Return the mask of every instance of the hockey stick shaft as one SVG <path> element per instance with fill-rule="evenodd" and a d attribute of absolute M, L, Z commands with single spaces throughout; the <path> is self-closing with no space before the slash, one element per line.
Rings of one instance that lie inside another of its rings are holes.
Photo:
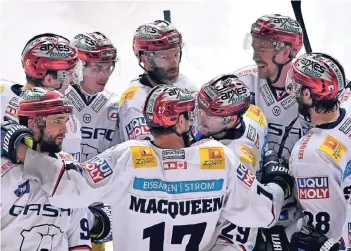
<path fill-rule="evenodd" d="M 165 10 L 163 11 L 164 15 L 164 20 L 170 22 L 171 24 L 171 14 L 170 10 Z"/>
<path fill-rule="evenodd" d="M 312 50 L 308 36 L 304 21 L 301 8 L 301 0 L 291 0 L 292 8 L 293 8 L 296 20 L 298 21 L 301 26 L 303 33 L 303 41 L 305 49 L 307 53 L 311 53 L 312 51 Z"/>

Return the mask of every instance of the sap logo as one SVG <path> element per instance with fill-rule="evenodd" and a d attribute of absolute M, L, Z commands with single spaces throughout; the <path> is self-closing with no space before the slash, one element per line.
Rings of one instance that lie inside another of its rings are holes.
<path fill-rule="evenodd" d="M 284 134 L 287 128 L 285 125 L 285 127 L 282 125 L 274 123 L 268 123 L 268 133 L 271 134 L 279 136 L 285 135 Z M 298 128 L 292 127 L 289 133 L 291 135 L 297 135 L 299 139 L 300 138 L 303 136 L 303 132 L 301 128 Z"/>
<path fill-rule="evenodd" d="M 297 178 L 298 196 L 299 199 L 322 199 L 329 198 L 329 190 L 328 177 L 310 177 L 306 178 Z"/>
<path fill-rule="evenodd" d="M 97 128 L 83 127 L 81 128 L 82 138 L 85 139 L 94 139 L 103 138 L 109 141 L 112 141 L 114 130 L 110 129 L 102 128 Z"/>

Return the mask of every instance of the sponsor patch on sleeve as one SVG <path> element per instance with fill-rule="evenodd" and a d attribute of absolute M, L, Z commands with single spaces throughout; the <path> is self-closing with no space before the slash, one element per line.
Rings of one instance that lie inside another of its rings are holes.
<path fill-rule="evenodd" d="M 244 163 L 249 163 L 254 169 L 255 171 L 256 167 L 257 157 L 255 153 L 247 146 L 242 144 L 240 144 L 240 161 Z"/>
<path fill-rule="evenodd" d="M 339 141 L 333 137 L 329 135 L 324 139 L 324 140 L 320 147 L 319 148 L 320 150 L 328 155 L 337 163 L 339 163 L 341 160 L 346 150 L 346 147 Z"/>
<path fill-rule="evenodd" d="M 18 186 L 18 187 L 14 192 L 17 197 L 20 197 L 25 194 L 30 192 L 30 185 L 29 180 L 28 180 L 23 183 L 19 185 Z"/>
<path fill-rule="evenodd" d="M 121 108 L 123 105 L 125 101 L 134 99 L 135 96 L 137 92 L 140 87 L 141 86 L 134 86 L 136 87 L 132 87 L 126 90 L 122 95 L 120 99 L 120 102 L 119 107 Z"/>
<path fill-rule="evenodd" d="M 82 163 L 82 165 L 88 172 L 92 179 L 94 183 L 98 183 L 105 179 L 106 177 L 110 176 L 113 172 L 106 160 L 101 159 L 97 157 L 94 157 L 93 159 L 87 162 Z"/>
<path fill-rule="evenodd" d="M 237 176 L 246 186 L 251 187 L 256 177 L 255 176 L 248 168 L 241 164 L 240 164 L 237 169 Z"/>
<path fill-rule="evenodd" d="M 298 193 L 298 198 L 302 200 L 317 199 L 324 199 L 329 198 L 329 182 L 328 177 L 305 177 L 297 178 L 296 183 L 297 181 Z"/>
<path fill-rule="evenodd" d="M 148 146 L 131 146 L 130 148 L 132 153 L 133 161 L 134 168 L 153 168 L 157 167 L 157 158 L 155 153 L 152 147 Z"/>
<path fill-rule="evenodd" d="M 132 119 L 125 128 L 125 129 L 127 133 L 129 141 L 130 140 L 139 138 L 141 136 L 146 135 L 150 135 L 149 129 L 146 123 L 146 121 L 144 117 L 138 117 Z"/>
<path fill-rule="evenodd" d="M 264 128 L 266 123 L 266 118 L 261 109 L 258 107 L 254 105 L 250 105 L 249 109 L 247 110 L 246 115 L 247 116 L 252 119 L 258 122 L 261 127 Z"/>
<path fill-rule="evenodd" d="M 224 149 L 221 147 L 201 147 L 203 148 L 199 148 L 200 153 L 200 157 L 201 169 L 206 170 L 225 169 L 225 158 Z"/>

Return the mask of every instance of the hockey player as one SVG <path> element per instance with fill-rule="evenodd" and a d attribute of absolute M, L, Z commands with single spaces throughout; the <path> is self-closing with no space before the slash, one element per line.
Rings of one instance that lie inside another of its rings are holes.
<path fill-rule="evenodd" d="M 252 98 L 252 103 L 260 107 L 267 118 L 268 126 L 268 141 L 269 149 L 274 149 L 287 159 L 295 143 L 304 133 L 305 128 L 303 128 L 300 119 L 297 119 L 298 111 L 298 106 L 294 97 L 285 92 L 285 87 L 286 75 L 291 66 L 291 62 L 303 46 L 303 37 L 302 30 L 298 22 L 289 17 L 276 14 L 274 15 L 266 15 L 258 19 L 252 24 L 251 31 L 246 40 L 247 46 L 251 46 L 253 50 L 253 59 L 257 65 L 243 68 L 234 73 L 249 87 Z M 308 66 L 308 61 L 305 65 Z"/>
<path fill-rule="evenodd" d="M 312 53 L 300 56 L 294 63 L 288 73 L 286 85 L 287 92 L 296 98 L 301 114 L 311 119 L 312 127 L 304 137 L 297 142 L 292 151 L 290 159 L 290 167 L 296 182 L 296 189 L 297 197 L 305 215 L 305 224 L 314 228 L 328 237 L 338 240 L 342 237 L 342 230 L 345 220 L 348 201 L 344 199 L 344 193 L 351 184 L 350 168 L 351 158 L 351 141 L 349 133 L 351 126 L 351 115 L 340 107 L 339 96 L 346 85 L 344 69 L 337 60 L 330 56 L 322 53 Z M 320 250 L 316 248 L 312 250 Z"/>
<path fill-rule="evenodd" d="M 182 35 L 172 24 L 162 20 L 157 20 L 152 23 L 144 24 L 138 27 L 134 35 L 133 42 L 133 50 L 141 68 L 144 70 L 144 74 L 140 75 L 139 78 L 131 82 L 128 88 L 121 96 L 119 114 L 120 122 L 121 142 L 132 139 L 143 139 L 152 137 L 146 124 L 142 111 L 142 106 L 148 92 L 155 86 L 161 84 L 173 84 L 178 87 L 185 88 L 193 92 L 198 91 L 194 84 L 190 82 L 188 78 L 179 74 L 180 61 L 182 56 L 183 42 Z"/>
<path fill-rule="evenodd" d="M 74 37 L 72 43 L 78 51 L 78 57 L 82 64 L 82 80 L 76 84 L 68 86 L 64 94 L 70 99 L 74 106 L 74 114 L 78 119 L 82 126 L 81 130 L 82 134 L 81 152 L 82 152 L 81 160 L 84 161 L 92 158 L 110 147 L 119 143 L 118 122 L 118 102 L 119 98 L 116 94 L 106 90 L 105 88 L 108 81 L 115 68 L 117 60 L 117 51 L 110 40 L 103 34 L 99 32 L 92 32 L 94 33 L 79 34 Z"/>
<path fill-rule="evenodd" d="M 41 250 L 91 250 L 91 245 L 87 215 L 87 209 L 80 209 L 58 208 L 50 205 L 50 200 L 46 193 L 42 190 L 38 181 L 31 179 L 27 179 L 23 177 L 23 165 L 16 161 L 12 161 L 1 156 L 1 250 L 20 250 L 24 251 Z M 74 161 L 72 156 L 63 152 L 60 152 L 65 133 L 67 133 L 66 122 L 73 107 L 68 106 L 60 96 L 60 92 L 47 91 L 35 88 L 25 92 L 18 113 L 19 120 L 22 127 L 28 126 L 31 130 L 25 129 L 32 133 L 37 143 L 37 150 L 45 154 L 51 154 L 61 160 Z M 2 136 L 4 147 L 14 147 L 11 145 L 6 145 L 7 141 Z M 46 170 L 45 166 L 37 165 L 36 168 Z M 40 100 L 40 105 L 37 101 Z"/>
<path fill-rule="evenodd" d="M 199 133 L 205 137 L 212 137 L 229 147 L 247 168 L 254 173 L 259 169 L 261 162 L 261 155 L 267 150 L 265 141 L 267 134 L 267 123 L 264 115 L 260 108 L 254 105 L 250 105 L 250 93 L 248 88 L 234 75 L 221 75 L 202 86 L 197 97 L 198 108 L 197 113 L 197 117 Z M 216 245 L 212 250 L 223 250 L 223 247 L 227 245 L 228 249 L 243 250 L 252 250 L 256 242 L 257 229 L 239 227 L 229 222 L 225 222 L 220 226 L 222 229 Z"/>
<path fill-rule="evenodd" d="M 293 182 L 285 167 L 268 164 L 264 166 L 263 178 L 265 185 L 260 184 L 253 173 L 240 163 L 231 150 L 215 140 L 203 140 L 190 147 L 186 147 L 189 140 L 188 136 L 195 100 L 189 92 L 180 88 L 165 86 L 157 86 L 150 91 L 144 104 L 143 113 L 155 141 L 142 141 L 130 140 L 110 149 L 82 164 L 83 168 L 73 165 L 62 166 L 62 162 L 29 149 L 23 146 L 11 148 L 11 152 L 18 148 L 17 154 L 21 160 L 25 157 L 25 177 L 34 177 L 39 180 L 55 205 L 63 206 L 68 205 L 80 207 L 98 199 L 111 203 L 113 214 L 119 216 L 118 220 L 113 218 L 114 240 L 114 250 L 209 250 L 213 245 L 212 238 L 216 233 L 217 222 L 222 218 L 239 225 L 250 227 L 269 226 L 276 222 L 284 197 L 289 196 Z M 12 126 L 6 134 L 10 142 L 19 142 L 23 136 Z M 45 170 L 34 168 L 33 164 L 46 166 Z M 9 135 L 12 130 L 17 132 Z"/>
<path fill-rule="evenodd" d="M 50 33 L 44 33 L 36 36 L 30 39 L 25 46 L 21 54 L 22 64 L 26 77 L 27 83 L 23 86 L 7 81 L 1 80 L 1 86 L 2 90 L 1 95 L 1 116 L 2 122 L 5 115 L 13 119 L 17 120 L 16 113 L 18 103 L 18 97 L 23 90 L 35 87 L 41 87 L 58 90 L 62 92 L 71 82 L 75 82 L 79 75 L 77 52 L 75 48 L 69 44 L 69 40 L 61 36 Z M 68 130 L 63 145 L 64 151 L 68 152 L 79 160 L 80 156 L 80 145 L 81 137 L 79 121 L 72 115 L 67 123 Z"/>

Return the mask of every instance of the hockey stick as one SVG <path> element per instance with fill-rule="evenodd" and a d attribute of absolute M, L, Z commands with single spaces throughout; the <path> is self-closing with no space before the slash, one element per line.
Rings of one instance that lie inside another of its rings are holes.
<path fill-rule="evenodd" d="M 164 10 L 163 12 L 164 16 L 164 20 L 170 22 L 171 24 L 171 14 L 170 10 Z"/>
<path fill-rule="evenodd" d="M 293 8 L 296 20 L 298 21 L 301 26 L 303 33 L 303 41 L 305 49 L 307 53 L 311 53 L 312 51 L 312 50 L 308 36 L 303 17 L 301 9 L 301 0 L 291 0 L 292 8 Z"/>

